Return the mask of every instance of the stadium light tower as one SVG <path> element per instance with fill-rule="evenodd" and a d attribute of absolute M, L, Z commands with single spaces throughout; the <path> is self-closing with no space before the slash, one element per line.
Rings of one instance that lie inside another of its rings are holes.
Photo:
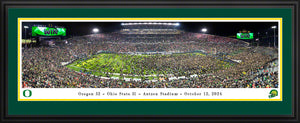
<path fill-rule="evenodd" d="M 98 28 L 94 28 L 93 31 L 94 33 L 98 33 L 99 31 L 99 29 Z"/>
<path fill-rule="evenodd" d="M 27 35 L 26 31 L 28 27 L 29 28 L 28 26 L 24 26 L 25 32 L 25 40 L 26 38 L 26 33 Z"/>
<path fill-rule="evenodd" d="M 30 28 L 28 26 L 24 26 L 25 32 L 25 47 L 27 47 L 27 39 L 26 41 L 27 36 L 26 38 L 27 33 L 26 32 L 27 28 Z"/>
<path fill-rule="evenodd" d="M 259 42 L 260 40 L 259 37 L 260 39 L 259 35 L 260 33 L 258 31 L 258 38 L 256 39 L 257 41 L 257 46 L 259 46 Z"/>
<path fill-rule="evenodd" d="M 270 46 L 270 41 L 268 36 L 268 32 L 266 32 L 267 41 L 269 42 L 269 48 Z"/>
<path fill-rule="evenodd" d="M 270 28 L 274 29 L 274 49 L 275 47 L 275 39 L 276 41 L 275 36 L 275 31 L 277 27 L 278 26 L 273 26 Z"/>
<path fill-rule="evenodd" d="M 207 31 L 207 28 L 203 28 L 200 30 L 204 33 L 208 32 Z"/>

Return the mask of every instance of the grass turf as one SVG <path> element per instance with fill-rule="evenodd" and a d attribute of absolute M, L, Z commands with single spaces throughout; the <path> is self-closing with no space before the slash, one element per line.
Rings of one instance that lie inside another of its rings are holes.
<path fill-rule="evenodd" d="M 80 59 L 75 61 L 67 66 L 67 67 L 79 72 L 79 71 L 84 72 L 89 72 L 94 75 L 98 76 L 113 77 L 118 77 L 122 79 L 121 73 L 124 77 L 129 78 L 133 78 L 131 79 L 137 78 L 146 79 L 143 77 L 148 76 L 148 80 L 156 79 L 158 78 L 157 74 L 170 74 L 170 71 L 173 71 L 173 68 L 166 68 L 157 70 L 157 69 L 144 68 L 145 61 L 158 56 L 159 55 L 132 55 L 124 54 L 104 53 L 100 53 L 102 54 L 93 55 L 91 58 L 87 59 Z M 172 54 L 173 56 L 190 55 L 195 55 L 199 57 L 206 57 L 206 55 L 201 53 L 182 53 L 180 54 Z M 220 60 L 216 60 L 221 66 L 228 67 L 232 66 L 233 64 L 221 61 Z"/>

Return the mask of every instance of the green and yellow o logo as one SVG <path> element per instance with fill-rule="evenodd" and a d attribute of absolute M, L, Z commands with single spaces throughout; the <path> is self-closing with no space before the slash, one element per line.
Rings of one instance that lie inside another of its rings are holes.
<path fill-rule="evenodd" d="M 27 89 L 28 90 L 24 90 L 23 92 L 23 96 L 26 97 L 31 97 L 32 95 L 32 91 Z"/>

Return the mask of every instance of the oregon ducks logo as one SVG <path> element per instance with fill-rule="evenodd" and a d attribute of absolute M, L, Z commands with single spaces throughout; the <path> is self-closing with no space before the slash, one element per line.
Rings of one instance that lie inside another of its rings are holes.
<path fill-rule="evenodd" d="M 271 90 L 269 94 L 270 94 L 269 97 L 270 98 L 274 98 L 272 97 L 278 96 L 278 91 L 276 90 Z"/>
<path fill-rule="evenodd" d="M 24 90 L 23 92 L 23 96 L 26 97 L 31 97 L 32 95 L 32 91 L 30 90 Z"/>

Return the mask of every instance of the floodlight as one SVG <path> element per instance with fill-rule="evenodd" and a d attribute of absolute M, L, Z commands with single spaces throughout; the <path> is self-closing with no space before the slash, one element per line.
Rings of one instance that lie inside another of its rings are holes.
<path fill-rule="evenodd" d="M 205 32 L 207 32 L 207 30 L 208 29 L 204 28 L 200 31 Z"/>
<path fill-rule="evenodd" d="M 95 33 L 99 32 L 99 29 L 98 28 L 94 28 L 93 31 Z"/>
<path fill-rule="evenodd" d="M 24 28 L 30 28 L 28 26 L 24 26 Z"/>
<path fill-rule="evenodd" d="M 276 39 L 275 33 L 276 34 L 275 30 L 277 27 L 278 26 L 273 26 L 270 28 L 274 29 L 274 42 L 273 40 L 274 44 L 274 49 L 276 47 L 275 43 Z"/>

